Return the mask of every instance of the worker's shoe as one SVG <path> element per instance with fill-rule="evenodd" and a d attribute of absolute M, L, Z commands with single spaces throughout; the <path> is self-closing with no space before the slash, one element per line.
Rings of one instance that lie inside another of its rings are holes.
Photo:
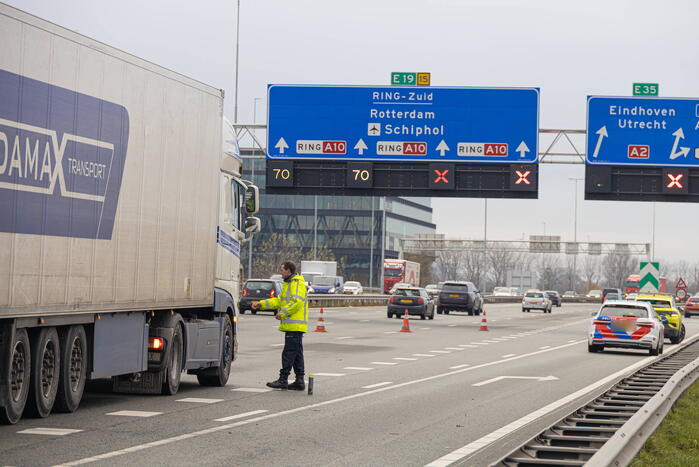
<path fill-rule="evenodd" d="M 289 384 L 288 387 L 289 390 L 296 390 L 301 391 L 305 390 L 305 383 L 303 377 L 297 377 L 294 383 Z"/>
<path fill-rule="evenodd" d="M 266 387 L 267 386 L 274 389 L 284 389 L 282 390 L 288 389 L 289 385 L 288 384 L 288 379 L 286 378 L 280 377 L 279 379 L 271 382 L 266 383 Z"/>

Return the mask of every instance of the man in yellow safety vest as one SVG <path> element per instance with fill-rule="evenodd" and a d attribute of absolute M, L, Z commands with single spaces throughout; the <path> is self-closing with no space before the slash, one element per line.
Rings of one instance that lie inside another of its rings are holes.
<path fill-rule="evenodd" d="M 282 356 L 282 367 L 278 380 L 267 383 L 267 386 L 276 389 L 305 390 L 304 375 L 303 334 L 307 332 L 308 320 L 307 288 L 303 276 L 296 273 L 296 267 L 294 263 L 287 261 L 280 265 L 279 272 L 284 280 L 281 296 L 259 301 L 254 301 L 251 305 L 253 309 L 267 310 L 272 309 L 280 310 L 274 315 L 276 319 L 280 321 L 279 330 L 285 333 L 285 341 Z M 296 379 L 294 383 L 288 385 L 288 378 L 293 367 Z"/>

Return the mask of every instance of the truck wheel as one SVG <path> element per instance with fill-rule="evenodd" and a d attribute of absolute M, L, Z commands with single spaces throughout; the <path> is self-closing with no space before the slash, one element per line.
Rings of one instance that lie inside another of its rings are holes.
<path fill-rule="evenodd" d="M 55 404 L 56 409 L 61 412 L 74 412 L 78 407 L 82 397 L 86 381 L 88 356 L 87 341 L 84 327 L 80 325 L 76 325 L 60 332 L 61 360 L 59 382 L 57 396 Z"/>
<path fill-rule="evenodd" d="M 10 361 L 5 373 L 2 378 L 7 386 L 4 391 L 0 391 L 5 397 L 4 402 L 0 408 L 0 422 L 4 424 L 14 424 L 18 422 L 22 415 L 28 398 L 30 382 L 31 354 L 29 338 L 25 329 L 17 329 L 14 334 L 14 338 L 9 347 L 11 354 Z"/>
<path fill-rule="evenodd" d="M 181 378 L 182 366 L 183 344 L 182 328 L 178 323 L 174 328 L 168 355 L 169 361 L 165 370 L 165 376 L 162 387 L 162 394 L 167 395 L 173 395 L 177 393 L 179 388 Z"/>
<path fill-rule="evenodd" d="M 57 332 L 54 327 L 42 328 L 32 340 L 32 369 L 28 403 L 27 408 L 30 414 L 37 417 L 45 418 L 50 414 L 56 398 L 60 376 L 60 346 Z"/>
<path fill-rule="evenodd" d="M 224 320 L 224 326 L 221 361 L 219 366 L 207 369 L 197 374 L 198 382 L 203 386 L 212 386 L 221 387 L 225 386 L 229 378 L 233 357 L 235 336 L 233 334 L 230 318 L 226 317 Z"/>

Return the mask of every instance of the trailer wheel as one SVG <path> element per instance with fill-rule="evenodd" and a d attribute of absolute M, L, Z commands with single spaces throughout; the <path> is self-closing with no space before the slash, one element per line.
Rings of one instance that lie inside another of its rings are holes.
<path fill-rule="evenodd" d="M 221 361 L 219 366 L 207 369 L 197 374 L 198 383 L 203 386 L 212 386 L 221 387 L 225 386 L 229 378 L 234 349 L 234 337 L 230 320 L 227 316 L 224 320 L 224 326 Z"/>
<path fill-rule="evenodd" d="M 83 325 L 76 325 L 68 328 L 59 333 L 61 350 L 61 360 L 59 384 L 55 406 L 57 411 L 70 413 L 78 409 L 86 384 L 88 354 L 86 334 Z"/>
<path fill-rule="evenodd" d="M 36 417 L 45 418 L 51 413 L 56 397 L 59 383 L 60 367 L 60 346 L 57 332 L 54 327 L 41 328 L 32 340 L 32 362 L 30 391 L 27 408 L 30 414 Z"/>
<path fill-rule="evenodd" d="M 0 406 L 0 421 L 4 424 L 14 424 L 18 422 L 22 415 L 28 398 L 30 382 L 31 354 L 29 338 L 25 329 L 17 329 L 14 334 L 14 338 L 11 343 L 10 347 L 11 355 L 10 361 L 5 374 L 2 379 L 6 382 L 7 386 L 5 391 L 0 391 L 0 394 L 5 393 L 5 400 L 2 408 Z"/>
<path fill-rule="evenodd" d="M 173 395 L 177 393 L 180 385 L 182 368 L 183 342 L 182 328 L 178 323 L 174 328 L 169 351 L 169 362 L 165 370 L 165 376 L 162 387 L 162 394 L 169 395 Z"/>

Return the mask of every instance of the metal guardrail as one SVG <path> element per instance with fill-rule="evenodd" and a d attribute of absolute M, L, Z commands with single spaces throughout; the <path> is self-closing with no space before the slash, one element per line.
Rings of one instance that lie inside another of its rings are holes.
<path fill-rule="evenodd" d="M 654 396 L 620 428 L 585 465 L 589 467 L 598 467 L 625 466 L 631 463 L 646 441 L 655 431 L 665 418 L 684 391 L 699 378 L 699 357 L 677 371 L 655 396 Z"/>
<path fill-rule="evenodd" d="M 699 377 L 699 336 L 694 336 L 676 348 L 670 350 L 667 356 L 657 358 L 647 365 L 617 381 L 607 390 L 526 442 L 491 466 L 570 466 L 615 467 L 628 465 L 657 427 L 685 389 Z"/>

